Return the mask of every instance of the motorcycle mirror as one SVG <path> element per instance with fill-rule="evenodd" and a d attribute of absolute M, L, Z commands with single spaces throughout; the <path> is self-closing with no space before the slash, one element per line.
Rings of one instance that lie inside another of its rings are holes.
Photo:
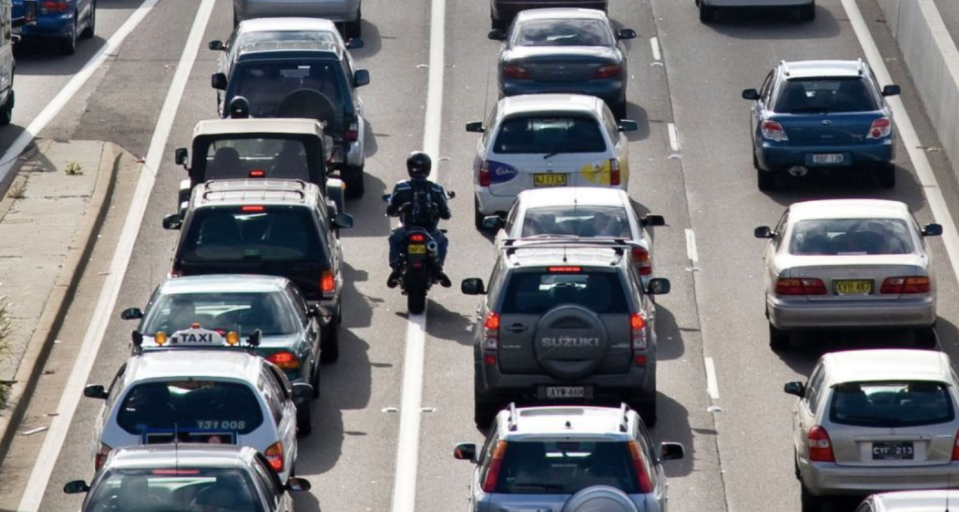
<path fill-rule="evenodd" d="M 383 202 L 387 202 L 387 204 L 390 200 L 391 194 L 384 194 L 382 197 Z"/>

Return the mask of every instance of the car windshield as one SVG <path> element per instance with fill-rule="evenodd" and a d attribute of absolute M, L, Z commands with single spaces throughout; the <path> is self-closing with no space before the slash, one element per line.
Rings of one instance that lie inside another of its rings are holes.
<path fill-rule="evenodd" d="M 342 88 L 341 80 L 344 72 L 339 63 L 328 61 L 298 61 L 264 62 L 259 61 L 239 64 L 231 79 L 232 96 L 244 96 L 250 104 L 250 117 L 275 117 L 281 103 L 290 93 L 304 89 L 318 91 L 330 99 L 334 106 L 340 105 Z"/>
<path fill-rule="evenodd" d="M 529 237 L 555 235 L 560 236 L 632 238 L 627 212 L 625 208 L 620 206 L 555 206 L 531 208 L 526 211 L 523 223 L 521 237 Z"/>
<path fill-rule="evenodd" d="M 169 335 L 181 330 L 190 329 L 193 323 L 198 323 L 202 329 L 218 331 L 222 334 L 232 331 L 244 336 L 258 329 L 265 336 L 291 335 L 297 332 L 295 320 L 288 304 L 283 295 L 277 292 L 270 293 L 187 293 L 160 295 L 147 312 L 142 332 L 146 335 L 153 336 L 158 332 L 163 332 Z"/>
<path fill-rule="evenodd" d="M 639 493 L 635 467 L 627 442 L 592 442 L 576 441 L 530 442 L 508 442 L 494 492 L 510 494 L 573 494 L 584 488 L 596 485 L 609 485 L 629 494 Z"/>
<path fill-rule="evenodd" d="M 788 80 L 783 86 L 774 111 L 784 113 L 857 112 L 874 111 L 879 109 L 875 96 L 868 88 L 867 82 L 861 78 L 856 78 L 824 79 L 820 78 Z"/>
<path fill-rule="evenodd" d="M 789 243 L 789 253 L 796 255 L 883 255 L 910 254 L 914 251 L 914 247 L 908 224 L 900 219 L 863 219 L 817 219 L 800 221 L 793 228 Z"/>
<path fill-rule="evenodd" d="M 604 21 L 588 19 L 534 19 L 521 22 L 516 28 L 512 43 L 515 46 L 613 46 L 612 35 L 608 26 Z"/>
<path fill-rule="evenodd" d="M 310 180 L 310 175 L 306 148 L 300 140 L 277 138 L 230 138 L 213 141 L 207 148 L 204 180 L 223 179 L 262 178 Z"/>
<path fill-rule="evenodd" d="M 259 400 L 248 385 L 240 383 L 196 380 L 191 379 L 182 381 L 150 382 L 134 385 L 124 397 L 117 413 L 117 423 L 125 432 L 141 436 L 140 442 L 144 444 L 157 444 L 175 442 L 203 442 L 225 444 L 236 444 L 236 434 L 249 434 L 262 424 L 263 417 Z"/>
<path fill-rule="evenodd" d="M 599 125 L 594 118 L 587 117 L 513 117 L 502 122 L 494 144 L 494 152 L 501 154 L 552 154 L 575 153 L 598 153 L 606 151 L 606 144 Z"/>
<path fill-rule="evenodd" d="M 839 384 L 833 387 L 830 411 L 830 421 L 840 424 L 870 427 L 908 427 L 946 423 L 955 419 L 952 400 L 946 383 L 921 381 L 917 382 L 855 382 Z"/>
<path fill-rule="evenodd" d="M 83 512 L 263 512 L 260 498 L 254 494 L 256 488 L 247 471 L 236 469 L 178 467 L 153 469 L 110 469 L 96 484 L 84 506 Z"/>
<path fill-rule="evenodd" d="M 330 43 L 340 45 L 340 40 L 336 34 L 332 32 L 324 30 L 272 30 L 270 31 L 261 31 L 245 32 L 241 34 L 234 45 L 241 49 L 256 47 L 256 49 L 266 49 L 268 43 L 285 43 L 294 42 L 317 43 Z"/>
<path fill-rule="evenodd" d="M 510 279 L 502 310 L 502 314 L 542 315 L 556 306 L 570 304 L 582 306 L 598 314 L 626 314 L 628 310 L 624 292 L 617 273 L 613 272 L 568 272 L 579 267 L 558 267 L 556 272 L 515 272 Z"/>
<path fill-rule="evenodd" d="M 323 254 L 317 229 L 312 222 L 309 209 L 300 207 L 271 206 L 267 207 L 251 205 L 242 207 L 202 208 L 194 211 L 194 216 L 183 240 L 182 259 L 188 262 L 217 262 L 234 261 L 267 262 L 323 261 Z"/>

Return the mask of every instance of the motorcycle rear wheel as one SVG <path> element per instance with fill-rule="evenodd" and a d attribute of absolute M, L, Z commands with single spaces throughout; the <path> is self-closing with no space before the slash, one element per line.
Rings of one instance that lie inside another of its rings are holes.
<path fill-rule="evenodd" d="M 425 311 L 426 305 L 426 298 L 427 290 L 423 287 L 410 287 L 407 291 L 408 310 L 410 314 L 421 314 Z"/>

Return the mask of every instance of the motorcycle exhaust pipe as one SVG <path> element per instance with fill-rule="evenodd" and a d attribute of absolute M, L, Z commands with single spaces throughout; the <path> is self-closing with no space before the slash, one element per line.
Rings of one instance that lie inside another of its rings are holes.
<path fill-rule="evenodd" d="M 789 174 L 794 177 L 800 178 L 804 176 L 808 173 L 808 169 L 803 166 L 794 166 L 788 169 Z"/>
<path fill-rule="evenodd" d="M 431 241 L 426 244 L 426 246 L 427 250 L 431 253 L 436 253 L 438 250 L 438 245 L 435 241 Z"/>

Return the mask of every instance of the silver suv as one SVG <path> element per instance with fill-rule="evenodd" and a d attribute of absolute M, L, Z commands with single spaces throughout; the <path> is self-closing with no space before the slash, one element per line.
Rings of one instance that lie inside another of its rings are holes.
<path fill-rule="evenodd" d="M 473 443 L 458 444 L 454 452 L 454 458 L 473 461 L 476 465 L 470 485 L 470 510 L 524 510 L 559 510 L 581 491 L 596 486 L 612 487 L 626 494 L 639 511 L 656 512 L 666 511 L 667 481 L 661 461 L 684 458 L 684 447 L 677 443 L 662 443 L 657 453 L 640 416 L 623 404 L 618 408 L 574 406 L 516 408 L 512 405 L 498 414 L 493 427 L 481 450 Z"/>
<path fill-rule="evenodd" d="M 571 242 L 567 240 L 540 241 L 510 241 L 500 254 L 490 278 L 488 291 L 480 278 L 464 279 L 461 287 L 464 294 L 487 295 L 479 307 L 474 337 L 475 397 L 475 422 L 480 429 L 488 426 L 503 405 L 513 401 L 567 403 L 600 401 L 625 402 L 636 408 L 649 426 L 656 423 L 656 352 L 655 307 L 650 295 L 669 293 L 669 280 L 653 278 L 644 286 L 631 255 L 630 246 L 623 241 Z"/>

